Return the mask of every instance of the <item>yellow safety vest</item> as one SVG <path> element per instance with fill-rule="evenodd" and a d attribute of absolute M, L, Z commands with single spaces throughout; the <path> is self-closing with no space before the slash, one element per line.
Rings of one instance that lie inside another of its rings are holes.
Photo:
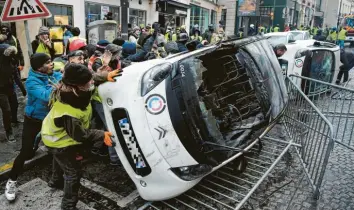
<path fill-rule="evenodd" d="M 61 103 L 60 101 L 56 101 L 53 106 L 51 110 L 43 121 L 41 133 L 43 143 L 47 146 L 53 148 L 63 148 L 67 147 L 82 144 L 69 136 L 63 127 L 57 127 L 54 122 L 55 119 L 61 117 L 65 115 L 73 117 L 81 121 L 84 128 L 87 129 L 89 128 L 92 114 L 92 109 L 90 103 L 84 111 L 80 109 L 74 108 L 67 104 Z"/>
<path fill-rule="evenodd" d="M 278 27 L 274 27 L 274 32 L 279 32 L 280 30 L 280 28 Z"/>
<path fill-rule="evenodd" d="M 240 34 L 239 38 L 243 38 L 243 32 L 239 32 L 239 36 Z"/>
<path fill-rule="evenodd" d="M 336 41 L 337 39 L 337 32 L 335 31 L 331 33 L 330 33 L 329 37 L 330 36 L 332 41 Z"/>
<path fill-rule="evenodd" d="M 202 37 L 200 36 L 191 36 L 191 40 L 196 40 L 201 42 L 202 41 Z"/>
<path fill-rule="evenodd" d="M 172 37 L 172 41 L 177 41 L 177 34 L 173 34 Z"/>
<path fill-rule="evenodd" d="M 51 56 L 50 53 L 49 49 L 44 43 L 40 42 L 35 53 L 44 53 L 50 56 Z"/>
<path fill-rule="evenodd" d="M 338 40 L 346 40 L 346 35 L 347 31 L 344 29 L 343 29 L 339 32 L 338 36 Z"/>

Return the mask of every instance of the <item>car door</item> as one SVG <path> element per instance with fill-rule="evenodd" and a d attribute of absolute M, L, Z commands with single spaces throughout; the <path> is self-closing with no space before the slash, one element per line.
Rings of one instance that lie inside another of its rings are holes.
<path fill-rule="evenodd" d="M 333 52 L 329 50 L 321 49 L 312 50 L 308 55 L 306 55 L 302 71 L 302 76 L 308 77 L 312 79 L 319 80 L 325 82 L 332 83 L 334 75 L 335 67 L 335 57 Z M 325 91 L 324 88 L 326 86 L 317 85 L 316 87 L 312 86 L 311 87 L 303 80 L 301 85 L 303 89 L 306 94 L 311 94 L 320 92 Z"/>

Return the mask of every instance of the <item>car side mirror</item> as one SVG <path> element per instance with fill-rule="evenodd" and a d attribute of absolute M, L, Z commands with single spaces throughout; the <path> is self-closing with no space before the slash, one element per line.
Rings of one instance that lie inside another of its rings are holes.
<path fill-rule="evenodd" d="M 295 43 L 297 41 L 295 40 L 290 40 L 287 42 L 291 43 Z"/>

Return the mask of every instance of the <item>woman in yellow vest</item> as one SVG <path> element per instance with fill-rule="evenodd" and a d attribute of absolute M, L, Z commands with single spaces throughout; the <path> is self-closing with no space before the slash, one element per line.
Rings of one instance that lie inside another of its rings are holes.
<path fill-rule="evenodd" d="M 55 53 L 54 45 L 51 41 L 49 37 L 50 36 L 50 32 L 48 28 L 44 26 L 41 26 L 39 30 L 37 37 L 36 35 L 36 40 L 32 41 L 32 47 L 33 53 L 43 53 L 48 55 L 53 59 L 55 56 L 56 51 Z"/>
<path fill-rule="evenodd" d="M 65 69 L 65 73 L 62 81 L 54 92 L 52 99 L 52 107 L 49 113 L 46 117 L 43 122 L 41 133 L 43 142 L 53 156 L 53 174 L 49 185 L 54 188 L 63 188 L 64 194 L 61 205 L 61 209 L 76 209 L 76 205 L 78 201 L 78 193 L 80 185 L 81 173 L 81 165 L 76 159 L 76 154 L 81 151 L 82 145 L 89 142 L 103 142 L 108 146 L 112 146 L 111 133 L 99 130 L 89 129 L 92 114 L 91 101 L 92 91 L 94 87 L 91 73 L 86 66 L 78 64 L 68 64 Z"/>

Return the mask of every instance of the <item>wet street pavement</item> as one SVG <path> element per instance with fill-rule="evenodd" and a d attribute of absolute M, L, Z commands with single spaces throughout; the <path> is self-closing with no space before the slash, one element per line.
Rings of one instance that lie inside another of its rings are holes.
<path fill-rule="evenodd" d="M 312 190 L 294 148 L 290 149 L 266 178 L 244 206 L 243 209 L 288 210 L 350 210 L 354 209 L 354 152 L 336 144 L 330 157 L 321 190 L 321 194 L 318 200 L 314 199 Z M 195 201 L 181 200 L 183 196 L 163 202 L 150 202 L 142 200 L 139 196 L 133 183 L 122 166 L 110 166 L 108 157 L 99 157 L 86 153 L 82 162 L 83 168 L 83 177 L 81 184 L 78 209 L 95 209 L 99 210 L 128 209 L 172 209 L 180 202 L 186 202 L 191 207 L 186 209 L 209 209 Z M 7 178 L 6 174 L 0 177 L 0 210 L 36 209 L 35 210 L 59 209 L 62 194 L 60 190 L 50 189 L 47 185 L 51 172 L 51 156 L 45 156 L 33 162 L 32 167 L 19 177 L 18 183 L 20 191 L 18 198 L 14 203 L 8 203 L 3 194 Z M 10 144 L 2 140 L 4 134 L 0 132 L 0 169 L 0 173 L 11 167 L 11 162 L 20 148 L 21 125 L 15 128 L 16 144 Z M 214 209 L 233 209 L 226 206 L 220 205 L 209 200 L 201 200 L 201 202 L 210 204 Z M 270 133 L 274 136 L 281 137 L 282 130 L 279 125 Z M 20 106 L 19 110 L 23 110 L 24 104 L 24 98 L 20 98 Z M 351 81 L 348 87 L 354 88 L 354 81 Z M 222 200 L 217 196 L 212 197 L 217 200 Z M 351 78 L 354 78 L 354 72 L 351 72 Z M 187 193 L 193 194 L 193 190 Z M 246 172 L 250 173 L 247 168 Z"/>

